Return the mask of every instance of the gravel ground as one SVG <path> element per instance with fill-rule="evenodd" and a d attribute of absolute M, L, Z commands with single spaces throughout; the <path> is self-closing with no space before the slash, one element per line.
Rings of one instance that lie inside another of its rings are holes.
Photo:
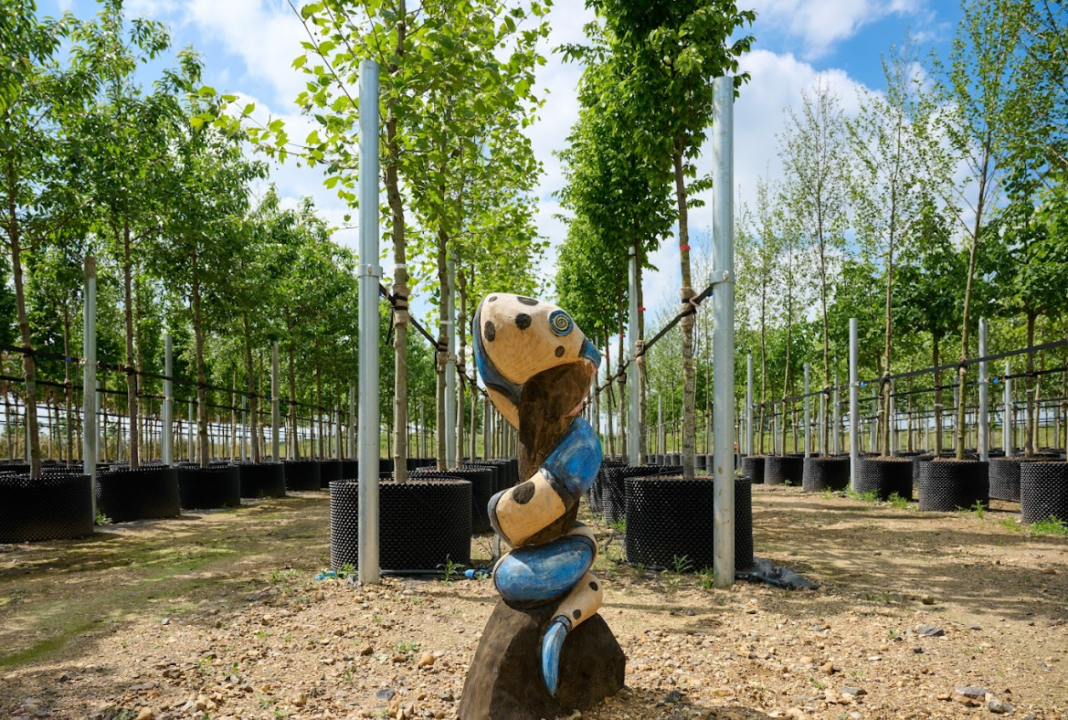
<path fill-rule="evenodd" d="M 701 575 L 642 572 L 619 562 L 619 537 L 595 522 L 605 549 L 596 569 L 607 582 L 603 613 L 628 655 L 627 691 L 580 716 L 592 720 L 664 718 L 976 718 L 994 716 L 1068 720 L 1068 538 L 1035 536 L 1015 524 L 1008 504 L 984 513 L 933 514 L 835 497 L 802 495 L 797 488 L 754 488 L 756 553 L 820 583 L 818 591 L 789 591 L 744 582 L 727 591 L 706 589 Z M 286 499 L 254 502 L 235 509 L 104 528 L 90 540 L 0 547 L 0 716 L 145 720 L 176 718 L 454 718 L 468 662 L 496 600 L 490 581 L 388 578 L 377 588 L 314 578 L 328 563 L 328 499 L 325 493 L 298 493 Z M 474 555 L 488 559 L 488 537 L 474 540 Z"/>

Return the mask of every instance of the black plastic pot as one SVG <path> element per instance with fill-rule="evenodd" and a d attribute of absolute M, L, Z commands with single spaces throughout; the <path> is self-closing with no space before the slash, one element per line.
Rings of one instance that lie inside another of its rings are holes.
<path fill-rule="evenodd" d="M 176 468 L 161 466 L 143 466 L 137 470 L 124 469 L 97 473 L 97 510 L 115 522 L 122 522 L 179 516 L 181 507 L 177 472 Z"/>
<path fill-rule="evenodd" d="M 0 477 L 0 543 L 15 543 L 73 538 L 90 535 L 93 531 L 92 489 L 90 476 L 73 473 L 51 473 L 39 479 L 31 479 L 27 473 L 1 472 Z"/>
<path fill-rule="evenodd" d="M 320 460 L 320 489 L 329 489 L 330 483 L 339 480 L 343 479 L 343 465 L 341 460 L 332 459 Z"/>
<path fill-rule="evenodd" d="M 742 462 L 742 475 L 751 479 L 753 485 L 765 484 L 765 456 L 746 456 Z"/>
<path fill-rule="evenodd" d="M 901 458 L 863 458 L 859 460 L 854 490 L 859 493 L 875 492 L 877 499 L 885 501 L 895 494 L 903 499 L 913 500 L 912 460 Z"/>
<path fill-rule="evenodd" d="M 459 468 L 440 472 L 422 468 L 411 476 L 415 478 L 430 474 L 459 478 L 468 481 L 471 485 L 471 499 L 472 503 L 471 518 L 472 529 L 474 533 L 492 532 L 492 526 L 489 518 L 488 503 L 496 491 L 495 472 L 492 468 L 477 466 L 463 466 Z"/>
<path fill-rule="evenodd" d="M 240 493 L 242 498 L 273 498 L 284 497 L 286 492 L 285 466 L 279 462 L 266 462 L 257 464 L 248 462 L 235 463 L 239 473 Z"/>
<path fill-rule="evenodd" d="M 1020 502 L 1020 485 L 1021 465 L 1026 462 L 1034 462 L 1034 458 L 1008 457 L 992 458 L 989 467 L 989 494 L 991 499 L 997 499 L 1014 502 Z"/>
<path fill-rule="evenodd" d="M 664 475 L 668 476 L 681 473 L 681 466 L 638 466 L 632 467 L 621 463 L 618 467 L 613 467 L 605 469 L 601 497 L 601 509 L 604 519 L 609 523 L 614 523 L 624 518 L 626 513 L 626 496 L 625 481 L 627 477 Z"/>
<path fill-rule="evenodd" d="M 284 460 L 286 489 L 294 491 L 308 491 L 321 489 L 320 472 L 320 463 L 315 460 Z"/>
<path fill-rule="evenodd" d="M 211 509 L 240 506 L 241 492 L 240 474 L 237 466 L 227 465 L 213 465 L 207 468 L 186 465 L 177 467 L 177 475 L 181 508 L 186 509 Z"/>
<path fill-rule="evenodd" d="M 379 484 L 379 562 L 381 569 L 398 573 L 440 572 L 448 562 L 459 565 L 469 565 L 472 530 L 471 517 L 472 499 L 470 482 L 451 478 L 419 477 L 404 483 L 384 481 Z M 332 567 L 339 570 L 346 565 L 358 566 L 358 482 L 340 481 L 331 484 L 330 530 Z"/>
<path fill-rule="evenodd" d="M 1027 462 L 1020 467 L 1020 488 L 1021 520 L 1026 523 L 1040 522 L 1052 517 L 1068 524 L 1068 462 Z"/>
<path fill-rule="evenodd" d="M 977 501 L 985 506 L 989 503 L 989 463 L 969 460 L 963 461 L 940 459 L 920 462 L 920 489 L 919 506 L 920 510 L 950 512 L 960 508 L 967 509 L 973 507 Z"/>
<path fill-rule="evenodd" d="M 626 477 L 626 524 L 625 543 L 627 562 L 638 563 L 654 568 L 678 568 L 693 572 L 712 567 L 714 563 L 714 481 L 708 477 L 685 481 L 681 477 L 647 476 Z M 735 480 L 735 563 L 737 570 L 753 567 L 751 484 L 746 477 Z"/>
<path fill-rule="evenodd" d="M 342 460 L 342 480 L 357 480 L 359 473 L 358 460 L 352 459 Z"/>
<path fill-rule="evenodd" d="M 803 473 L 802 488 L 804 492 L 820 492 L 824 490 L 842 491 L 849 486 L 850 466 L 850 459 L 843 457 L 822 457 L 813 456 L 803 459 Z"/>
<path fill-rule="evenodd" d="M 803 457 L 767 455 L 764 461 L 764 485 L 785 485 L 801 486 L 803 478 Z"/>

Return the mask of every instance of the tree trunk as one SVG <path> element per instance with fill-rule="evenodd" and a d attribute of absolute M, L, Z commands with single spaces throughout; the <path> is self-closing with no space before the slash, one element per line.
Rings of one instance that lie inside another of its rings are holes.
<path fill-rule="evenodd" d="M 25 383 L 26 416 L 27 432 L 30 445 L 30 479 L 38 479 L 42 476 L 37 410 L 36 368 L 26 307 L 21 256 L 20 229 L 17 216 L 14 159 L 12 155 L 8 163 L 8 231 L 16 300 L 17 315 L 22 349 L 23 376 Z"/>
<path fill-rule="evenodd" d="M 290 431 L 287 435 L 286 441 L 287 447 L 287 455 L 290 460 L 300 459 L 298 419 L 295 380 L 295 352 L 293 336 L 293 319 L 286 308 L 287 329 L 290 339 L 288 346 L 288 375 L 289 415 Z"/>
<path fill-rule="evenodd" d="M 135 366 L 134 349 L 134 314 L 132 284 L 131 240 L 129 223 L 124 221 L 122 231 L 124 299 L 126 377 L 129 424 L 129 459 L 131 471 L 139 468 L 138 407 L 137 387 L 138 377 Z"/>
<path fill-rule="evenodd" d="M 940 352 L 939 339 L 938 335 L 932 334 L 932 363 L 935 368 L 934 375 L 934 383 L 935 387 L 934 402 L 935 446 L 935 451 L 936 455 L 942 451 L 943 443 L 942 388 L 942 375 L 941 370 L 937 369 L 940 365 Z"/>
<path fill-rule="evenodd" d="M 1025 444 L 1025 456 L 1030 457 L 1035 453 L 1036 421 L 1036 404 L 1035 399 L 1036 383 L 1034 361 L 1034 352 L 1028 351 L 1026 359 L 1025 386 L 1026 415 Z M 1037 314 L 1028 310 L 1026 317 L 1027 348 L 1033 347 Z"/>
<path fill-rule="evenodd" d="M 439 313 L 438 348 L 435 354 L 436 388 L 436 420 L 437 424 L 436 441 L 436 451 L 437 469 L 441 471 L 447 469 L 446 456 L 447 437 L 446 410 L 446 376 L 448 352 L 448 297 L 451 290 L 447 270 L 447 247 L 448 239 L 444 228 L 439 225 L 436 236 L 437 240 L 437 264 L 439 287 Z"/>
<path fill-rule="evenodd" d="M 206 375 L 204 359 L 204 342 L 201 291 L 198 266 L 198 257 L 195 252 L 191 257 L 192 283 L 192 304 L 197 378 L 198 426 L 199 466 L 206 469 L 209 465 L 208 422 L 208 410 L 206 404 Z"/>
<path fill-rule="evenodd" d="M 73 443 L 72 401 L 73 391 L 71 379 L 70 362 L 64 362 L 65 378 L 66 437 L 66 457 L 68 470 L 71 466 L 74 458 Z M 71 319 L 69 313 L 64 314 L 64 354 L 68 359 L 71 355 L 70 346 L 70 334 Z"/>
<path fill-rule="evenodd" d="M 681 320 L 683 367 L 682 465 L 684 478 L 691 481 L 695 476 L 696 428 L 695 410 L 696 394 L 696 377 L 693 355 L 693 340 L 695 316 L 690 314 Z M 695 295 L 691 285 L 691 274 L 689 250 L 687 191 L 683 169 L 683 141 L 676 138 L 673 155 L 676 195 L 678 210 L 681 278 L 681 303 L 683 309 L 691 309 L 690 301 Z"/>
<path fill-rule="evenodd" d="M 248 312 L 246 308 L 242 313 L 242 322 L 245 345 L 245 360 L 247 380 L 247 391 L 249 399 L 251 451 L 253 463 L 261 463 L 261 458 L 258 431 L 258 396 L 255 390 L 251 332 Z M 261 365 L 260 390 L 262 394 L 262 363 Z"/>
<path fill-rule="evenodd" d="M 465 408 L 464 387 L 466 378 L 465 367 L 466 335 L 465 331 L 466 321 L 466 280 L 462 267 L 459 267 L 457 277 L 457 292 L 460 300 L 459 315 L 454 319 L 456 323 L 455 330 L 459 342 L 457 362 L 458 380 L 457 384 L 456 421 L 456 444 L 458 459 L 458 464 L 462 464 L 462 457 L 464 453 L 464 412 Z"/>
<path fill-rule="evenodd" d="M 636 345 L 638 356 L 636 360 L 639 389 L 638 393 L 639 401 L 639 464 L 647 464 L 648 450 L 646 429 L 648 428 L 647 415 L 648 374 L 647 359 L 644 354 L 645 349 L 644 336 L 645 325 L 644 318 L 643 266 L 644 258 L 644 253 L 638 250 L 636 260 L 637 287 L 636 287 L 638 311 L 638 315 L 636 319 L 637 331 Z"/>

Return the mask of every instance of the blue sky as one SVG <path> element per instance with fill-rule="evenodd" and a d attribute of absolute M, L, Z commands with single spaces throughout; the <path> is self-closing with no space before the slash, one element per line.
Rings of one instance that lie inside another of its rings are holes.
<path fill-rule="evenodd" d="M 739 0 L 739 6 L 757 10 L 754 50 L 741 64 L 753 76 L 736 103 L 735 171 L 739 201 L 752 201 L 758 174 L 779 175 L 776 149 L 783 108 L 800 103 L 801 92 L 821 78 L 836 90 L 847 113 L 856 111 L 858 88 L 878 89 L 883 86 L 879 54 L 904 41 L 907 34 L 945 54 L 961 14 L 957 0 Z M 204 56 L 207 82 L 221 91 L 239 93 L 256 101 L 260 112 L 270 112 L 299 126 L 292 100 L 303 87 L 303 78 L 289 63 L 299 54 L 303 31 L 286 0 L 127 0 L 129 15 L 149 15 L 166 23 L 176 48 L 192 45 Z M 562 186 L 562 175 L 552 152 L 561 148 L 579 109 L 573 93 L 582 68 L 564 64 L 548 50 L 562 43 L 582 41 L 581 27 L 592 18 L 581 0 L 557 0 L 550 17 L 552 36 L 544 52 L 550 61 L 539 70 L 538 82 L 550 92 L 540 120 L 530 129 L 532 143 L 546 170 L 536 194 L 540 199 L 539 230 L 555 246 L 564 238 L 565 225 L 553 217 L 560 210 L 552 195 Z M 322 185 L 320 172 L 288 165 L 273 168 L 273 179 L 283 197 L 294 204 L 301 196 L 312 195 L 321 211 L 338 226 L 348 209 Z M 646 304 L 652 311 L 673 306 L 679 289 L 678 243 L 669 242 L 650 259 L 661 270 L 647 277 Z M 83 18 L 98 11 L 93 0 L 37 0 L 42 14 L 54 14 L 66 8 Z M 698 231 L 711 226 L 710 203 L 691 214 L 691 227 Z M 356 231 L 340 228 L 335 239 L 355 246 Z M 554 258 L 553 248 L 540 269 L 547 280 L 552 276 Z M 711 169 L 711 153 L 703 153 L 699 166 L 701 173 Z M 416 297 L 412 307 L 422 316 L 427 306 Z M 146 68 L 146 82 L 158 74 L 158 68 Z"/>

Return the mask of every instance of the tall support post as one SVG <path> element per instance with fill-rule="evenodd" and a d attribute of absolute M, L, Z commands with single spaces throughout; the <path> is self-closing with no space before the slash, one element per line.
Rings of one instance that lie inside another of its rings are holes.
<path fill-rule="evenodd" d="M 888 406 L 888 452 L 892 457 L 897 449 L 896 436 L 896 416 L 894 392 L 894 384 L 892 380 L 890 382 L 890 394 Z"/>
<path fill-rule="evenodd" d="M 195 462 L 194 447 L 194 405 L 192 399 L 188 403 L 187 443 L 188 462 Z"/>
<path fill-rule="evenodd" d="M 83 376 L 83 432 L 82 437 L 83 473 L 91 478 L 92 515 L 95 522 L 96 512 L 96 467 L 98 450 L 96 372 L 97 355 L 96 338 L 96 268 L 95 257 L 85 257 L 84 270 L 83 353 L 84 357 Z"/>
<path fill-rule="evenodd" d="M 356 386 L 354 381 L 350 381 L 349 388 L 348 428 L 348 458 L 353 459 L 357 458 L 356 447 Z"/>
<path fill-rule="evenodd" d="M 980 360 L 979 365 L 979 381 L 978 438 L 978 448 L 980 460 L 984 462 L 989 461 L 989 427 L 988 364 L 986 360 Z M 979 321 L 979 352 L 980 358 L 985 358 L 987 354 L 987 337 L 988 329 L 986 320 L 982 317 Z"/>
<path fill-rule="evenodd" d="M 382 273 L 377 264 L 379 257 L 379 75 L 377 62 L 364 59 L 360 64 L 359 79 L 360 137 L 358 181 L 359 189 L 359 251 L 358 292 L 359 296 L 358 361 L 360 386 L 358 492 L 358 580 L 362 583 L 379 583 L 379 494 L 378 490 L 380 445 L 379 380 L 379 325 L 378 306 L 379 284 Z"/>
<path fill-rule="evenodd" d="M 840 404 L 838 374 L 834 373 L 834 385 L 832 399 L 833 424 L 832 441 L 832 451 L 833 455 L 838 456 L 841 451 L 841 439 Z"/>
<path fill-rule="evenodd" d="M 281 461 L 280 450 L 280 411 L 279 388 L 279 368 L 278 345 L 276 341 L 272 347 L 271 386 L 271 408 L 272 426 L 271 437 L 272 459 L 276 462 Z"/>
<path fill-rule="evenodd" d="M 750 352 L 747 357 L 747 377 L 745 422 L 746 430 L 745 452 L 750 456 L 754 455 L 754 431 L 753 424 L 754 420 L 753 395 L 754 373 L 753 356 Z"/>
<path fill-rule="evenodd" d="M 248 430 L 248 419 L 247 396 L 243 396 L 241 404 L 241 424 L 238 430 L 240 434 L 240 452 L 242 460 L 247 461 L 251 461 L 249 444 L 250 438 Z"/>
<path fill-rule="evenodd" d="M 849 322 L 849 414 L 850 456 L 850 487 L 855 491 L 859 462 L 859 440 L 860 436 L 859 421 L 859 388 L 858 365 L 858 323 L 857 318 L 851 318 Z"/>
<path fill-rule="evenodd" d="M 804 365 L 804 419 L 805 426 L 804 431 L 804 455 L 807 459 L 811 454 L 811 427 L 810 406 L 811 406 L 809 394 L 809 366 L 806 362 Z"/>
<path fill-rule="evenodd" d="M 714 546 L 714 574 L 716 587 L 727 588 L 733 584 L 735 571 L 734 477 L 733 426 L 734 398 L 734 296 L 733 121 L 734 81 L 733 76 L 722 76 L 713 80 L 713 127 L 712 140 L 713 162 L 713 263 L 714 279 L 718 284 L 713 294 L 713 348 L 714 370 L 713 407 Z"/>
<path fill-rule="evenodd" d="M 168 466 L 173 464 L 173 435 L 172 431 L 174 410 L 173 383 L 173 354 L 172 339 L 170 335 L 165 335 L 165 378 L 163 382 L 163 396 L 161 438 L 161 457 L 163 464 Z"/>
<path fill-rule="evenodd" d="M 640 401 L 637 362 L 638 296 L 637 261 L 637 248 L 632 246 L 629 258 L 629 305 L 628 346 L 629 362 L 627 368 L 627 377 L 629 404 L 627 417 L 629 428 L 627 435 L 629 441 L 628 454 L 630 467 L 638 467 L 642 460 L 639 456 L 640 441 L 643 431 L 639 426 L 639 405 Z"/>
<path fill-rule="evenodd" d="M 456 420 L 457 390 L 456 363 L 455 304 L 455 257 L 450 250 L 446 263 L 449 291 L 443 300 L 446 310 L 446 319 L 447 345 L 445 375 L 445 452 L 446 468 L 451 469 L 457 466 Z"/>
<path fill-rule="evenodd" d="M 1010 458 L 1013 454 L 1013 445 L 1012 390 L 1012 381 L 1009 377 L 1011 370 L 1010 361 L 1006 360 L 1005 367 L 1005 375 L 1003 391 L 1003 412 L 1002 435 L 1004 455 Z"/>

